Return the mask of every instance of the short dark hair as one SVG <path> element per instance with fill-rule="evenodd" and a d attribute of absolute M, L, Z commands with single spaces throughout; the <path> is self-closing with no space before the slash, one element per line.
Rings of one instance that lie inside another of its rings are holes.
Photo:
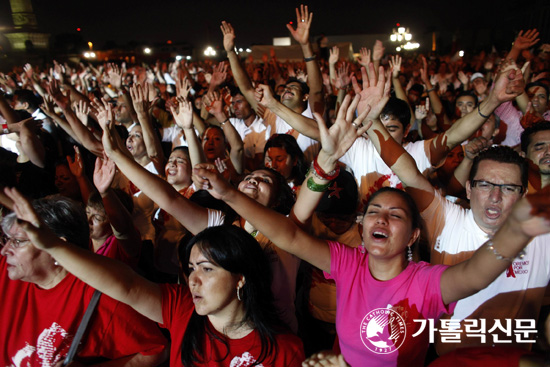
<path fill-rule="evenodd" d="M 545 90 L 547 98 L 549 98 L 550 96 L 549 88 L 546 84 L 539 81 L 535 81 L 530 83 L 525 86 L 525 91 L 527 92 L 530 88 L 535 87 L 541 87 Z"/>
<path fill-rule="evenodd" d="M 458 99 L 458 98 L 463 97 L 465 96 L 470 97 L 474 100 L 474 104 L 477 105 L 478 101 L 477 97 L 473 92 L 468 90 L 469 91 L 462 91 L 459 93 L 457 95 L 455 99 L 455 104 Z"/>
<path fill-rule="evenodd" d="M 531 143 L 533 135 L 541 131 L 545 131 L 550 130 L 550 122 L 545 121 L 538 123 L 534 124 L 523 131 L 521 135 L 521 151 L 527 154 L 527 148 Z"/>
<path fill-rule="evenodd" d="M 16 90 L 14 94 L 14 95 L 18 97 L 16 98 L 23 103 L 28 103 L 30 109 L 31 109 L 35 110 L 39 108 L 42 103 L 42 98 L 38 96 L 36 96 L 32 91 L 25 89 L 21 89 L 23 90 Z"/>
<path fill-rule="evenodd" d="M 192 248 L 195 246 L 208 260 L 233 274 L 244 275 L 245 283 L 242 288 L 243 292 L 242 300 L 245 312 L 243 323 L 248 323 L 252 325 L 259 335 L 261 350 L 256 363 L 270 360 L 277 351 L 275 336 L 279 331 L 275 329 L 281 323 L 274 305 L 274 297 L 271 290 L 272 277 L 271 268 L 266 254 L 256 240 L 244 230 L 235 226 L 218 226 L 205 229 L 194 237 L 186 247 L 185 256 L 183 260 L 183 269 L 188 277 L 190 273 L 188 264 Z M 211 338 L 215 338 L 227 345 L 227 353 L 229 353 L 229 348 L 226 341 L 220 339 L 211 329 L 208 325 L 207 317 L 199 315 L 194 310 L 185 332 L 181 347 L 181 358 L 184 366 L 190 366 L 203 361 L 208 352 L 204 350 L 204 339 L 206 335 Z"/>
<path fill-rule="evenodd" d="M 293 82 L 300 84 L 301 88 L 303 94 L 309 94 L 310 90 L 308 84 L 302 81 L 301 81 L 295 77 L 291 77 L 287 79 L 285 86 Z"/>
<path fill-rule="evenodd" d="M 478 170 L 479 162 L 486 160 L 490 160 L 501 163 L 516 164 L 520 169 L 520 174 L 522 186 L 526 188 L 528 184 L 528 166 L 525 158 L 521 157 L 515 150 L 507 146 L 494 146 L 482 152 L 475 157 L 469 176 L 470 184 L 474 179 Z"/>
<path fill-rule="evenodd" d="M 404 132 L 410 123 L 411 115 L 410 109 L 408 104 L 404 101 L 395 97 L 390 97 L 390 98 L 384 107 L 381 113 L 387 115 L 392 116 L 402 124 Z"/>

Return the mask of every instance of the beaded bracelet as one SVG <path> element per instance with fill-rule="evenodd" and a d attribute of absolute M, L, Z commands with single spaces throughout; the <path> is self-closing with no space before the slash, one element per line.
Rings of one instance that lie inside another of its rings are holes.
<path fill-rule="evenodd" d="M 313 160 L 312 165 L 312 167 L 315 175 L 320 178 L 326 180 L 331 181 L 337 178 L 340 172 L 340 166 L 337 164 L 335 169 L 334 170 L 327 173 L 323 171 L 323 169 L 318 165 L 317 157 Z"/>
<path fill-rule="evenodd" d="M 229 120 L 229 118 L 228 118 L 222 122 L 220 122 L 220 125 L 223 127 L 225 123 L 227 123 Z"/>
<path fill-rule="evenodd" d="M 480 104 L 478 104 L 477 109 L 478 112 L 480 116 L 486 119 L 487 119 L 489 118 L 490 117 L 483 114 L 482 113 L 480 109 Z"/>
<path fill-rule="evenodd" d="M 307 181 L 307 186 L 309 190 L 316 192 L 323 192 L 327 190 L 331 183 L 331 182 L 326 183 L 328 184 L 318 184 L 314 181 L 313 177 L 309 177 L 309 178 Z"/>
<path fill-rule="evenodd" d="M 497 260 L 501 260 L 506 261 L 512 263 L 516 258 L 523 259 L 526 254 L 524 250 L 520 251 L 516 257 L 506 257 L 502 256 L 494 246 L 492 240 L 489 240 L 484 244 L 488 250 L 492 251 L 495 256 L 496 256 Z"/>

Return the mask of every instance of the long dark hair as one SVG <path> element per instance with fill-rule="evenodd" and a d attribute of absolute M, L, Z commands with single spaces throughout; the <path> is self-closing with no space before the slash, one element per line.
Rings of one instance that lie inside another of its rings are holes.
<path fill-rule="evenodd" d="M 277 347 L 274 336 L 278 333 L 276 326 L 282 324 L 278 316 L 273 302 L 274 298 L 271 289 L 272 276 L 269 262 L 264 252 L 256 240 L 244 230 L 235 226 L 219 226 L 205 229 L 194 237 L 187 245 L 183 261 L 185 274 L 189 277 L 189 270 L 186 265 L 189 261 L 191 250 L 195 245 L 208 260 L 233 274 L 239 274 L 244 276 L 245 281 L 242 298 L 245 314 L 242 324 L 250 324 L 259 335 L 261 346 L 260 354 L 253 366 L 260 364 L 277 353 Z M 204 341 L 206 337 L 218 340 L 227 346 L 227 352 L 223 359 L 227 358 L 229 351 L 228 341 L 217 335 L 209 324 L 207 316 L 201 316 L 194 310 L 186 329 L 181 347 L 181 354 L 182 364 L 187 367 L 206 362 L 205 358 Z"/>
<path fill-rule="evenodd" d="M 265 161 L 265 157 L 269 148 L 274 147 L 279 148 L 283 148 L 292 159 L 296 159 L 296 165 L 292 169 L 290 179 L 298 186 L 302 184 L 305 178 L 308 169 L 308 165 L 303 152 L 292 135 L 286 134 L 275 134 L 267 141 L 264 147 L 264 163 Z"/>

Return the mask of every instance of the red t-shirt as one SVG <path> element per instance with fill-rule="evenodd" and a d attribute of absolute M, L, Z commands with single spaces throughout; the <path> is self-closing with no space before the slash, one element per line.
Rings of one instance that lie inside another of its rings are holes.
<path fill-rule="evenodd" d="M 161 285 L 162 293 L 162 313 L 164 325 L 171 332 L 172 342 L 170 361 L 170 367 L 182 366 L 181 357 L 181 347 L 185 331 L 193 311 L 194 307 L 188 287 L 184 285 L 168 284 Z M 199 366 L 218 367 L 226 366 L 239 367 L 246 367 L 252 365 L 260 353 L 261 347 L 259 334 L 255 331 L 240 339 L 228 339 L 216 332 L 212 329 L 220 338 L 225 339 L 229 347 L 229 354 L 226 346 L 214 338 L 205 337 L 205 345 L 203 350 L 208 354 L 202 357 L 207 361 Z M 276 339 L 278 349 L 275 354 L 262 362 L 261 366 L 272 366 L 299 367 L 305 358 L 302 344 L 299 338 L 292 334 L 277 334 Z"/>
<path fill-rule="evenodd" d="M 0 364 L 4 366 L 27 367 L 49 367 L 64 359 L 94 291 L 91 287 L 69 274 L 53 288 L 48 290 L 42 289 L 33 283 L 10 280 L 7 275 L 6 257 L 0 256 L 0 292 L 2 299 L 0 306 Z M 154 322 L 145 318 L 128 306 L 114 300 L 106 295 L 102 295 L 82 341 L 82 347 L 76 360 L 93 362 L 92 357 L 101 357 L 109 359 L 115 359 L 139 353 L 146 355 L 159 354 L 163 349 L 167 342 Z"/>

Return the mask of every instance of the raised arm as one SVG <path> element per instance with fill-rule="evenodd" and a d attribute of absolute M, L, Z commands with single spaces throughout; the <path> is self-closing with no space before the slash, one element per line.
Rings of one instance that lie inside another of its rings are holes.
<path fill-rule="evenodd" d="M 154 130 L 152 123 L 150 111 L 152 104 L 148 99 L 149 89 L 150 88 L 147 82 L 144 87 L 137 85 L 130 88 L 130 93 L 134 108 L 138 116 L 139 122 L 142 128 L 144 142 L 148 156 L 154 164 L 157 172 L 164 172 L 164 164 L 165 162 L 164 155 L 159 137 Z"/>
<path fill-rule="evenodd" d="M 207 227 L 207 210 L 191 202 L 177 192 L 170 184 L 160 177 L 149 172 L 130 157 L 125 154 L 118 146 L 117 139 L 120 139 L 111 120 L 110 124 L 106 125 L 102 123 L 103 133 L 103 141 L 108 158 L 113 160 L 122 173 L 147 196 L 194 234 L 198 233 Z"/>
<path fill-rule="evenodd" d="M 539 40 L 538 35 L 539 37 L 539 32 L 535 29 L 530 29 L 525 32 L 521 30 L 516 38 L 510 51 L 507 56 L 507 58 L 516 61 L 519 56 L 523 50 L 527 50 L 536 44 Z"/>
<path fill-rule="evenodd" d="M 399 75 L 401 68 L 402 60 L 401 56 L 397 55 L 395 56 L 391 56 L 389 63 L 390 68 L 391 72 L 392 84 L 397 98 L 402 100 L 407 103 L 411 114 L 410 122 L 411 126 L 414 124 L 414 112 L 411 107 L 405 91 L 399 79 Z"/>
<path fill-rule="evenodd" d="M 352 100 L 349 95 L 345 97 L 334 124 L 328 130 L 323 119 L 318 113 L 314 114 L 319 126 L 321 137 L 322 148 L 316 160 L 320 167 L 326 172 L 331 172 L 337 170 L 338 161 L 353 144 L 358 137 L 365 133 L 370 125 L 369 123 L 363 126 L 360 125 L 367 115 L 370 109 L 365 109 L 358 117 L 354 119 L 354 114 L 361 96 L 357 95 Z M 305 180 L 308 184 L 302 185 L 295 204 L 292 210 L 291 217 L 295 222 L 303 228 L 309 227 L 310 221 L 314 211 L 331 181 L 326 179 L 310 170 Z"/>
<path fill-rule="evenodd" d="M 140 313 L 156 322 L 162 323 L 162 294 L 159 286 L 138 275 L 126 265 L 106 257 L 94 254 L 88 250 L 77 247 L 57 237 L 39 218 L 29 201 L 25 198 L 15 189 L 6 188 L 5 193 L 13 201 L 14 211 L 18 218 L 20 227 L 25 231 L 34 246 L 49 253 L 62 267 L 92 287 L 99 290 L 107 295 L 132 307 Z"/>
<path fill-rule="evenodd" d="M 255 97 L 259 104 L 268 108 L 300 133 L 313 139 L 319 141 L 320 139 L 319 130 L 316 121 L 292 110 L 275 99 L 269 86 L 260 84 L 256 90 Z"/>
<path fill-rule="evenodd" d="M 309 102 L 313 112 L 324 114 L 324 108 L 323 83 L 321 72 L 311 45 L 309 38 L 311 25 L 313 17 L 313 13 L 308 11 L 308 6 L 302 4 L 299 9 L 296 7 L 296 29 L 294 29 L 290 23 L 286 25 L 294 39 L 300 44 L 306 65 L 307 73 L 307 83 L 310 89 L 309 96 Z"/>
<path fill-rule="evenodd" d="M 182 97 L 177 97 L 178 109 L 173 106 L 169 106 L 174 117 L 176 123 L 184 132 L 188 145 L 191 164 L 194 165 L 207 162 L 203 149 L 193 127 L 193 118 L 191 102 L 188 101 Z"/>
<path fill-rule="evenodd" d="M 118 240 L 126 254 L 130 257 L 138 257 L 140 253 L 141 243 L 140 234 L 134 226 L 131 215 L 115 193 L 111 186 L 116 173 L 116 167 L 114 162 L 108 158 L 105 152 L 103 159 L 96 157 L 93 180 L 95 186 L 100 193 L 107 217 L 108 217 L 113 233 Z"/>
<path fill-rule="evenodd" d="M 235 82 L 255 112 L 259 114 L 258 109 L 258 103 L 254 97 L 254 88 L 248 75 L 241 64 L 238 56 L 235 51 L 235 32 L 231 24 L 223 21 L 220 27 L 223 34 L 223 45 L 228 57 Z"/>
<path fill-rule="evenodd" d="M 101 143 L 86 126 L 83 125 L 71 108 L 69 98 L 62 93 L 56 81 L 53 79 L 48 88 L 48 92 L 52 97 L 54 101 L 59 107 L 62 110 L 69 125 L 74 134 L 78 137 L 78 140 L 84 147 L 97 156 L 102 156 L 103 152 L 103 148 Z"/>
<path fill-rule="evenodd" d="M 367 131 L 369 138 L 384 161 L 407 187 L 412 195 L 421 211 L 433 201 L 434 190 L 431 185 L 418 169 L 415 161 L 405 150 L 401 145 L 396 142 L 385 128 L 379 118 L 380 113 L 389 98 L 389 81 L 385 80 L 383 68 L 380 68 L 378 79 L 370 80 L 369 75 L 375 75 L 374 70 L 374 66 L 370 64 L 371 73 L 367 74 L 365 68 L 362 68 L 363 87 L 359 86 L 356 79 L 352 77 L 352 81 L 356 93 L 361 95 L 358 111 L 361 112 L 370 105 L 371 109 L 365 121 L 372 121 L 372 125 Z"/>
<path fill-rule="evenodd" d="M 481 102 L 475 110 L 460 119 L 451 126 L 451 128 L 444 133 L 447 147 L 450 150 L 467 139 L 477 131 L 500 104 L 513 99 L 517 96 L 523 93 L 525 84 L 521 71 L 515 65 L 513 61 L 507 60 L 502 64 L 501 69 L 495 81 L 494 86 L 489 95 L 483 102 Z"/>
<path fill-rule="evenodd" d="M 230 158 L 234 168 L 238 174 L 242 174 L 244 171 L 244 145 L 240 136 L 223 111 L 223 101 L 218 93 L 209 93 L 204 98 L 206 104 L 211 106 L 210 113 L 212 113 L 220 125 L 230 146 Z"/>
<path fill-rule="evenodd" d="M 202 165 L 197 165 L 193 171 L 194 175 L 201 177 L 204 183 L 200 186 L 206 187 L 215 198 L 224 200 L 228 204 L 242 217 L 280 248 L 306 261 L 324 271 L 330 272 L 330 252 L 327 243 L 304 232 L 290 219 L 259 203 L 233 188 L 214 170 L 210 170 Z"/>
<path fill-rule="evenodd" d="M 442 274 L 441 281 L 442 297 L 445 305 L 471 295 L 485 288 L 505 270 L 509 267 L 520 253 L 534 237 L 550 232 L 550 187 L 533 194 L 527 195 L 516 203 L 506 221 L 493 238 L 480 247 L 470 259 L 449 268 Z"/>

